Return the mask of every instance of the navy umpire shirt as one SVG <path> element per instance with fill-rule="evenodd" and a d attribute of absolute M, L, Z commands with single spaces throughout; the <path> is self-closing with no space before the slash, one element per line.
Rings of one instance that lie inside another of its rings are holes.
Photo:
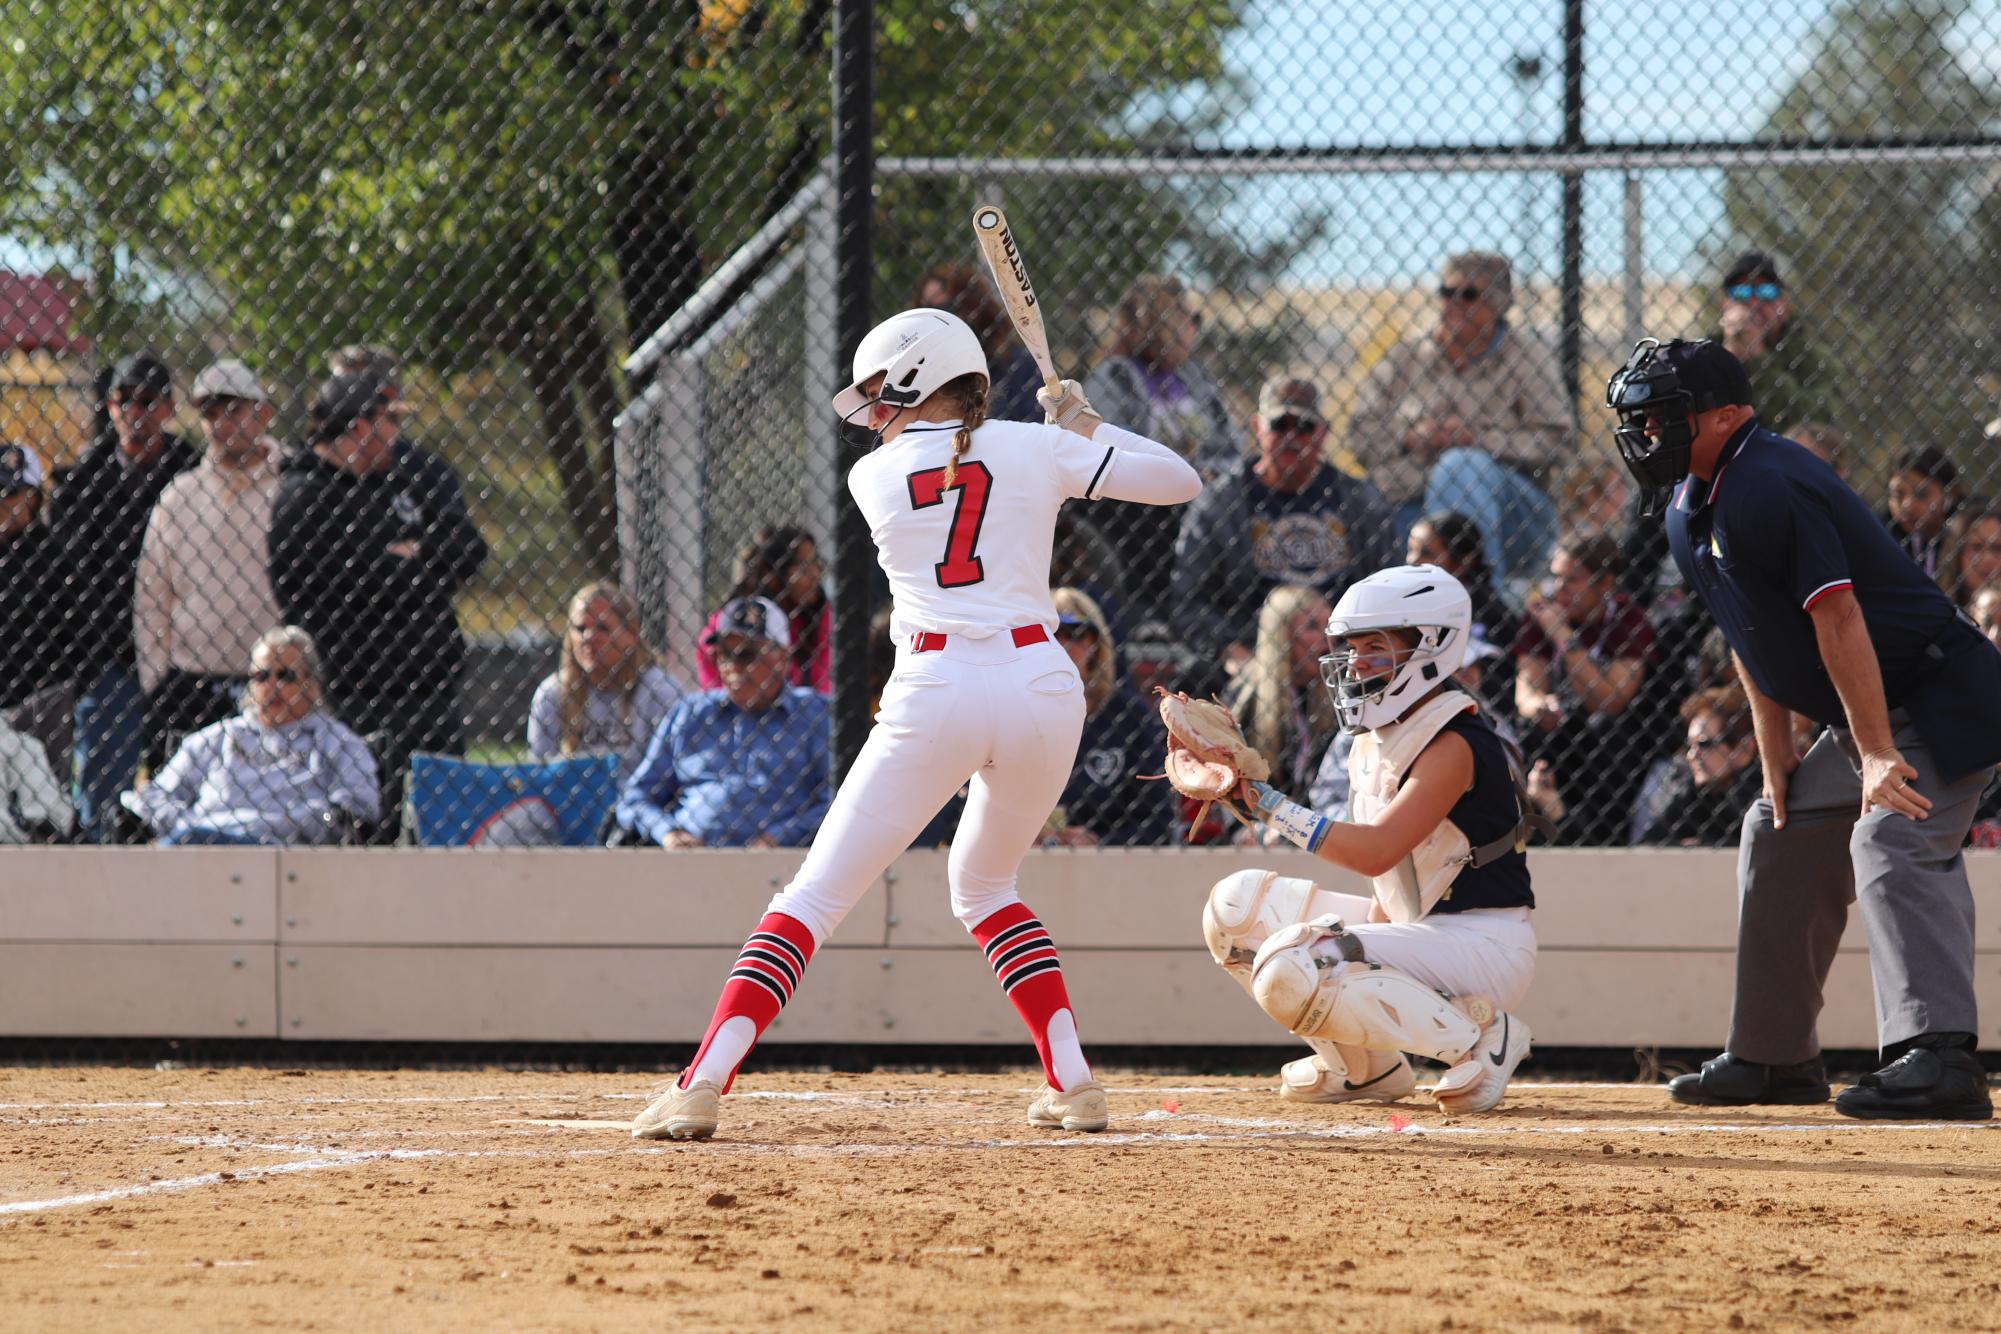
<path fill-rule="evenodd" d="M 1847 726 L 1844 708 L 1823 663 L 1810 609 L 1829 593 L 1850 588 L 1859 605 L 1879 663 L 1888 708 L 1906 708 L 1949 780 L 2001 760 L 2001 653 L 1997 653 L 1903 550 L 1858 495 L 1815 455 L 1753 421 L 1737 431 L 1720 454 L 1713 479 L 1685 478 L 1666 514 L 1667 533 L 1674 560 L 1766 697 L 1826 725 Z"/>

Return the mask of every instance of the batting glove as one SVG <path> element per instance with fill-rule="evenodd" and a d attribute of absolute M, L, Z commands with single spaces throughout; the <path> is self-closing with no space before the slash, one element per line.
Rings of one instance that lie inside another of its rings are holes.
<path fill-rule="evenodd" d="M 1058 391 L 1046 386 L 1037 392 L 1036 399 L 1045 412 L 1045 423 L 1068 427 L 1080 416 L 1087 414 L 1097 416 L 1096 412 L 1086 397 L 1080 383 L 1072 378 L 1059 381 Z"/>

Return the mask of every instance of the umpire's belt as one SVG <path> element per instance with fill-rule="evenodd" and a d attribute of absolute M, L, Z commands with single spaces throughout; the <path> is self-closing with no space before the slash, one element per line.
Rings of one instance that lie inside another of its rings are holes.
<path fill-rule="evenodd" d="M 911 651 L 915 653 L 937 652 L 943 650 L 948 642 L 948 635 L 941 633 L 920 631 L 913 634 L 910 643 Z M 1049 637 L 1044 627 L 1040 623 L 1012 628 L 1010 632 L 1015 647 L 1025 647 L 1035 644 L 1047 642 Z"/>

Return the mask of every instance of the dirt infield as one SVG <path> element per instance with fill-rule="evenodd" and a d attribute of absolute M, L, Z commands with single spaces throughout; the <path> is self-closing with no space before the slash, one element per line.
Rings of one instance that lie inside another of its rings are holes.
<path fill-rule="evenodd" d="M 1033 1132 L 1023 1123 L 1026 1077 L 752 1074 L 726 1102 L 722 1136 L 707 1145 L 637 1144 L 620 1131 L 646 1091 L 633 1079 L 569 1073 L 0 1070 L 0 1290 L 13 1328 L 719 1329 L 781 1322 L 827 1328 L 1792 1328 L 2001 1329 L 2001 1141 L 1994 1126 L 1859 1125 L 1823 1109 L 1728 1115 L 1671 1109 L 1656 1088 L 1519 1083 L 1501 1112 L 1455 1121 L 1429 1105 L 1301 1108 L 1241 1080 L 1109 1076 L 1115 1125 L 1102 1137 Z"/>

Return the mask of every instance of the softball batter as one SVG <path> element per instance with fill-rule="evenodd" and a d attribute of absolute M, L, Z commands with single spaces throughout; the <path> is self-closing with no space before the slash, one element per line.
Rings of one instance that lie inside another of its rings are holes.
<path fill-rule="evenodd" d="M 892 588 L 898 655 L 875 725 L 793 881 L 773 898 L 729 975 L 694 1063 L 633 1122 L 636 1138 L 698 1139 L 714 1134 L 721 1099 L 753 1044 L 791 997 L 816 948 L 955 791 L 971 779 L 970 795 L 949 855 L 952 910 L 973 936 L 1034 1039 L 1049 1087 L 1028 1108 L 1030 1125 L 1075 1131 L 1104 1129 L 1107 1103 L 1083 1056 L 1055 945 L 1016 890 L 1017 870 L 1070 777 L 1085 712 L 1082 684 L 1066 652 L 1055 643 L 1049 569 L 1057 511 L 1068 498 L 1180 505 L 1201 491 L 1197 473 L 1168 447 L 1102 422 L 1073 380 L 1038 395 L 1051 425 L 986 420 L 989 367 L 972 329 L 949 312 L 904 311 L 872 329 L 855 351 L 852 384 L 832 401 L 843 420 L 863 419 L 880 442 L 847 476 Z"/>

